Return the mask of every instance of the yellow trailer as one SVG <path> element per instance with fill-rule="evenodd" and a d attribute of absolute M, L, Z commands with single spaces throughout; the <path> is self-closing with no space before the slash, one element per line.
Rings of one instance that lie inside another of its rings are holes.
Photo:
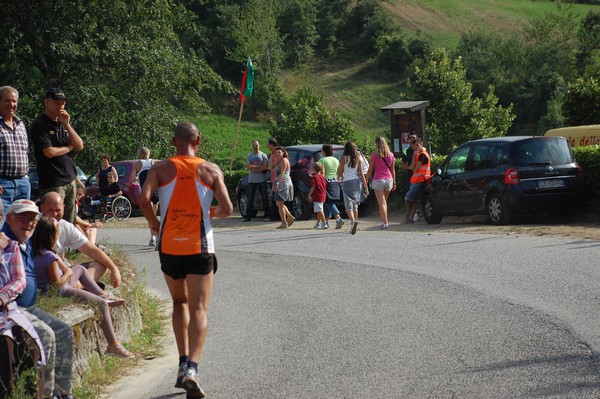
<path fill-rule="evenodd" d="M 560 128 L 548 130 L 545 134 L 545 136 L 561 136 L 566 138 L 572 147 L 592 145 L 600 145 L 600 125 L 586 125 L 582 126 L 576 126 Z"/>

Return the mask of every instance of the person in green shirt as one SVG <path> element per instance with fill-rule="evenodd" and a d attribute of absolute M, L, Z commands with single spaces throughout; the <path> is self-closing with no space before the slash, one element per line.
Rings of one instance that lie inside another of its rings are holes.
<path fill-rule="evenodd" d="M 324 144 L 322 147 L 322 157 L 319 161 L 324 165 L 324 171 L 323 171 L 327 184 L 327 193 L 324 212 L 325 214 L 327 229 L 329 226 L 329 221 L 332 216 L 336 219 L 336 229 L 341 229 L 341 228 L 345 222 L 340 216 L 340 212 L 335 204 L 335 202 L 340 200 L 340 185 L 337 179 L 337 171 L 339 164 L 339 160 L 333 156 L 333 147 L 329 144 Z"/>

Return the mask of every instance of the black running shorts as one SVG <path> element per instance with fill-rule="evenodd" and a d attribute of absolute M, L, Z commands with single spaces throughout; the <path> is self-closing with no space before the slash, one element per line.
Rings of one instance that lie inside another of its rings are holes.
<path fill-rule="evenodd" d="M 215 254 L 211 253 L 204 253 L 192 255 L 172 255 L 161 253 L 159 251 L 159 255 L 161 266 L 163 273 L 175 279 L 180 279 L 185 278 L 187 274 L 204 275 L 211 273 L 211 272 L 216 273 L 217 269 L 217 260 Z"/>

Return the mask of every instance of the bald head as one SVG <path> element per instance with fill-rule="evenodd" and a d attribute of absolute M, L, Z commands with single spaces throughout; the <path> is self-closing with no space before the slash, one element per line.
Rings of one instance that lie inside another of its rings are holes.
<path fill-rule="evenodd" d="M 40 202 L 40 208 L 43 215 L 52 218 L 59 220 L 63 219 L 64 211 L 64 201 L 62 197 L 56 192 L 48 192 L 41 197 Z"/>
<path fill-rule="evenodd" d="M 200 134 L 197 128 L 193 123 L 189 122 L 180 122 L 176 127 L 174 133 L 174 137 L 177 142 L 183 144 L 194 144 L 199 138 Z"/>

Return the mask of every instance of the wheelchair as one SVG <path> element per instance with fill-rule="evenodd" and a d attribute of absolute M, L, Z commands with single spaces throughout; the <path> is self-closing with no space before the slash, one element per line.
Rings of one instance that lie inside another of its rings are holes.
<path fill-rule="evenodd" d="M 87 219 L 91 222 L 98 220 L 104 222 L 112 220 L 117 220 L 121 221 L 126 219 L 131 215 L 132 209 L 131 203 L 127 197 L 121 195 L 115 198 L 110 198 L 102 196 L 90 197 L 85 197 L 82 205 L 79 209 L 79 216 L 83 219 Z"/>

